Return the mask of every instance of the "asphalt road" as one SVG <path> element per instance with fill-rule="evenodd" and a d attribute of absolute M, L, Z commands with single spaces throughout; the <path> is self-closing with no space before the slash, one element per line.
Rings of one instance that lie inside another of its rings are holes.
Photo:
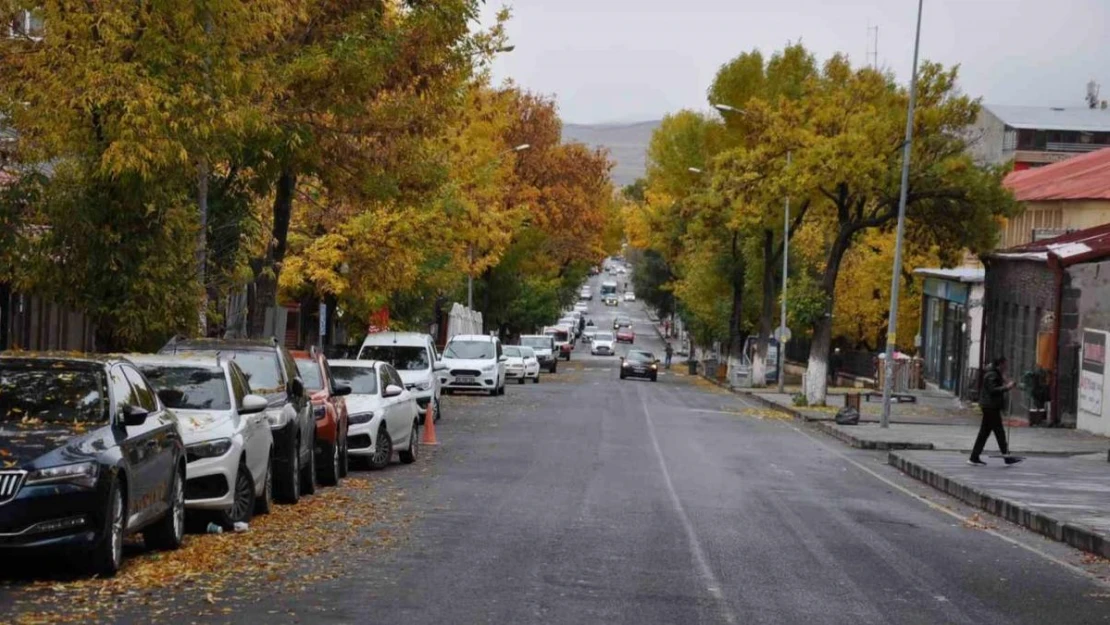
<path fill-rule="evenodd" d="M 877 455 L 852 454 L 838 443 L 745 406 L 742 399 L 671 371 L 655 382 L 617 379 L 617 358 L 590 357 L 578 349 L 567 366 L 537 384 L 511 385 L 505 397 L 450 397 L 438 429 L 441 446 L 410 467 L 395 466 L 367 478 L 387 481 L 405 496 L 395 504 L 416 513 L 404 527 L 373 530 L 399 532 L 400 540 L 381 549 L 350 548 L 318 556 L 342 562 L 342 575 L 239 607 L 213 622 L 388 623 L 422 624 L 753 623 L 807 624 L 913 623 L 1100 623 L 1110 620 L 1110 589 L 1082 569 L 1079 554 L 1008 526 L 990 530 L 960 515 L 971 514 L 936 494 L 899 481 Z M 633 314 L 638 346 L 663 351 L 639 303 L 605 311 L 595 297 L 593 317 L 603 328 L 617 312 Z"/>

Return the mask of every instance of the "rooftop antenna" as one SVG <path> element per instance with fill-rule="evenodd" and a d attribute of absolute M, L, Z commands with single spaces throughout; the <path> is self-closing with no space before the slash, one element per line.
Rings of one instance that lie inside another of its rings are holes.
<path fill-rule="evenodd" d="M 1100 85 L 1093 80 L 1092 80 L 1087 83 L 1086 100 L 1089 108 L 1094 109 L 1098 108 L 1100 103 L 1099 99 Z"/>
<path fill-rule="evenodd" d="M 878 48 L 879 26 L 871 26 L 868 20 L 867 33 L 867 42 L 866 63 L 870 65 L 873 69 L 878 70 Z"/>

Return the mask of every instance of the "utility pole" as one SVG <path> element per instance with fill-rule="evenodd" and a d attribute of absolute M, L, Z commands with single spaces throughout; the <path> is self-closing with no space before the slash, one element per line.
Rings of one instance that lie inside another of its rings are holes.
<path fill-rule="evenodd" d="M 889 427 L 892 394 L 894 381 L 894 354 L 896 342 L 897 318 L 898 309 L 906 206 L 908 195 L 909 176 L 917 86 L 917 73 L 923 5 L 923 0 L 919 0 L 911 80 L 903 155 L 900 196 L 897 222 L 895 254 L 892 276 L 891 296 L 884 366 L 885 370 L 882 413 L 880 425 L 883 429 Z"/>
<path fill-rule="evenodd" d="M 789 243 L 790 235 L 790 197 L 788 192 L 785 199 L 782 283 L 780 318 L 780 332 L 778 350 L 778 360 L 777 389 L 779 393 L 784 393 L 785 363 L 785 350 L 787 341 L 786 332 L 787 292 Z M 787 152 L 787 170 L 791 163 L 791 152 Z"/>
<path fill-rule="evenodd" d="M 473 244 L 468 245 L 468 265 L 467 272 L 468 270 L 467 279 L 467 306 L 470 311 L 473 311 L 473 265 L 474 261 Z"/>

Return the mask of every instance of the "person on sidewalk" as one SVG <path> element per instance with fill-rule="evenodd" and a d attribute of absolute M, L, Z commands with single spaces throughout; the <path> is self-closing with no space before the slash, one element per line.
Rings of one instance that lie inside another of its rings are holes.
<path fill-rule="evenodd" d="M 1021 458 L 1010 455 L 1001 414 L 1005 404 L 1006 394 L 1016 385 L 1005 377 L 1007 361 L 1003 356 L 993 360 L 984 372 L 979 401 L 982 412 L 982 421 L 968 463 L 977 466 L 983 466 L 987 464 L 979 458 L 989 437 L 993 431 L 1005 463 L 1009 465 L 1021 462 Z"/>
<path fill-rule="evenodd" d="M 670 342 L 667 340 L 665 348 L 665 368 L 669 370 L 671 364 L 673 353 L 673 348 Z"/>

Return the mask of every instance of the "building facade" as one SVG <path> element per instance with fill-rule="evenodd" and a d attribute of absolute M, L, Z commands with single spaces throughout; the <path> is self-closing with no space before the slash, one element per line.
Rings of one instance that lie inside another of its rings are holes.
<path fill-rule="evenodd" d="M 1007 221 L 1003 229 L 1000 248 L 1009 248 L 1075 231 L 1094 227 L 1110 222 L 1110 147 L 1038 169 L 1012 172 L 1003 183 L 1023 206 L 1023 212 Z"/>
<path fill-rule="evenodd" d="M 947 269 L 919 268 L 914 272 L 924 278 L 919 342 L 919 354 L 924 362 L 924 374 L 926 381 L 963 399 L 975 399 L 980 363 L 980 337 L 983 311 L 984 273 L 982 269 L 969 268 Z"/>
<path fill-rule="evenodd" d="M 968 130 L 969 150 L 978 163 L 999 165 L 1013 160 L 1015 172 L 1063 161 L 1075 156 L 1110 146 L 1110 109 L 1079 107 L 1046 107 L 991 105 L 983 105 L 976 121 Z"/>

